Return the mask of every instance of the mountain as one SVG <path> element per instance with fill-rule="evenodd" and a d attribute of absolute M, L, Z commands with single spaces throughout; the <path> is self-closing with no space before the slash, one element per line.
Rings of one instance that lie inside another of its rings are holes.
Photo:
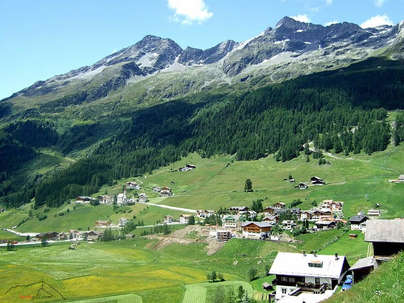
<path fill-rule="evenodd" d="M 364 29 L 355 24 L 346 22 L 324 26 L 301 22 L 285 16 L 276 24 L 275 28 L 269 28 L 259 35 L 241 43 L 229 40 L 205 50 L 188 47 L 184 50 L 172 40 L 149 35 L 133 45 L 110 55 L 89 66 L 82 67 L 65 74 L 56 76 L 44 81 L 39 81 L 3 100 L 0 110 L 0 118 L 7 111 L 3 108 L 8 107 L 8 112 L 15 114 L 13 118 L 20 116 L 28 117 L 43 112 L 62 112 L 68 106 L 93 103 L 93 112 L 97 112 L 101 101 L 106 112 L 112 111 L 113 105 L 131 103 L 130 107 L 141 107 L 149 103 L 156 103 L 198 92 L 237 85 L 245 87 L 257 87 L 316 72 L 335 69 L 373 56 L 386 55 L 393 59 L 402 58 L 404 30 L 403 24 Z M 105 105 L 105 98 L 109 104 Z"/>

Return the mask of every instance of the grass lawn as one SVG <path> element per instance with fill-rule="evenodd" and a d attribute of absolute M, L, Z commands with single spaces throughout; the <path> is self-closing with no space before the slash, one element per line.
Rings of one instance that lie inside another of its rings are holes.
<path fill-rule="evenodd" d="M 25 240 L 25 237 L 21 237 L 9 232 L 5 231 L 4 231 L 0 229 L 0 240 L 11 240 L 20 241 Z"/>

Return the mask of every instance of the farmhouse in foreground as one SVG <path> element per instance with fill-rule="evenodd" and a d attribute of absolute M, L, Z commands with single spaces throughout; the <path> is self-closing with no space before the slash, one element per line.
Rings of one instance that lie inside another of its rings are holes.
<path fill-rule="evenodd" d="M 319 302 L 331 296 L 349 268 L 349 264 L 344 256 L 332 255 L 324 255 L 292 253 L 287 253 L 279 252 L 276 257 L 268 274 L 276 275 L 275 283 L 276 285 L 276 291 L 275 300 L 281 302 Z"/>

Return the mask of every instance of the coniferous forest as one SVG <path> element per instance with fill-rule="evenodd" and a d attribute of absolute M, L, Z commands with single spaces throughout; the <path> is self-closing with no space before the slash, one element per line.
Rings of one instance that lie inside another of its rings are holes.
<path fill-rule="evenodd" d="M 157 105 L 134 112 L 129 123 L 123 124 L 115 134 L 99 144 L 85 157 L 71 165 L 67 169 L 59 170 L 17 188 L 7 182 L 8 175 L 25 162 L 34 158 L 38 147 L 51 146 L 65 153 L 71 150 L 72 142 L 83 132 L 88 132 L 93 125 L 83 126 L 68 137 L 58 135 L 51 121 L 33 120 L 23 120 L 10 124 L 0 132 L 1 155 L 0 160 L 0 200 L 8 206 L 17 206 L 29 201 L 35 196 L 35 206 L 47 205 L 51 207 L 57 206 L 78 195 L 88 195 L 94 193 L 104 184 L 112 183 L 113 179 L 140 175 L 177 160 L 191 152 L 197 152 L 205 158 L 218 154 L 235 154 L 238 160 L 251 160 L 272 155 L 279 161 L 287 161 L 296 157 L 311 143 L 315 148 L 336 153 L 370 153 L 385 150 L 390 141 L 397 145 L 404 141 L 404 113 L 398 113 L 394 121 L 389 120 L 389 110 L 404 109 L 404 72 L 402 62 L 384 61 L 380 59 L 371 59 L 341 70 L 315 74 L 253 90 L 236 90 L 231 94 L 203 94 L 204 98 L 193 96 Z"/>

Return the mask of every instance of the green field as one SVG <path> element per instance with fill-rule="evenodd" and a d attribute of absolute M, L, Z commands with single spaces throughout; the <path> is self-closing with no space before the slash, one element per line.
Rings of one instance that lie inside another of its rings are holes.
<path fill-rule="evenodd" d="M 206 302 L 210 303 L 209 298 L 214 297 L 216 287 L 234 288 L 242 284 L 251 292 L 252 288 L 246 282 L 248 269 L 256 267 L 260 276 L 264 274 L 264 265 L 272 263 L 277 251 L 294 251 L 294 248 L 286 244 L 258 241 L 231 240 L 223 249 L 211 256 L 206 255 L 205 244 L 171 245 L 159 250 L 154 249 L 155 241 L 139 239 L 129 241 L 103 242 L 92 244 L 83 243 L 75 250 L 69 250 L 68 245 L 62 244 L 45 247 L 18 248 L 14 251 L 0 250 L 0 280 L 4 282 L 0 286 L 0 302 L 23 302 L 27 297 L 41 294 L 39 302 L 56 301 L 63 297 L 69 300 L 86 300 L 96 298 L 106 298 L 103 302 L 125 302 L 125 297 L 108 300 L 107 296 L 136 295 L 141 297 L 143 302 L 181 302 L 187 292 L 186 299 L 206 288 Z M 213 270 L 223 273 L 226 283 L 206 283 L 206 273 Z M 45 299 L 45 293 L 49 293 L 50 298 Z"/>
<path fill-rule="evenodd" d="M 25 238 L 23 237 L 18 236 L 12 233 L 7 232 L 0 229 L 0 240 L 13 240 L 18 241 L 25 240 Z"/>

